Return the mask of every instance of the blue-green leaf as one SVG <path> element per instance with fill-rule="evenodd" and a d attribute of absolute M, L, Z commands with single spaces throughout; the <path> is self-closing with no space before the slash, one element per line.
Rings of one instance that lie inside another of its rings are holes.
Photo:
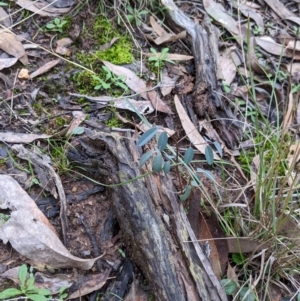
<path fill-rule="evenodd" d="M 296 299 L 298 301 L 300 301 L 300 293 L 298 293 Z"/>
<path fill-rule="evenodd" d="M 161 170 L 163 163 L 163 159 L 161 154 L 159 154 L 155 156 L 153 160 L 152 169 L 155 172 L 157 172 Z"/>
<path fill-rule="evenodd" d="M 241 300 L 246 301 L 255 301 L 255 296 L 252 290 L 248 287 L 244 287 L 240 290 L 239 295 Z"/>
<path fill-rule="evenodd" d="M 15 288 L 9 288 L 1 292 L 0 293 L 0 300 L 8 299 L 9 298 L 22 294 L 22 291 L 19 290 Z"/>
<path fill-rule="evenodd" d="M 205 148 L 205 157 L 208 164 L 211 165 L 213 164 L 214 158 L 213 151 L 212 149 L 208 144 Z"/>
<path fill-rule="evenodd" d="M 194 151 L 192 147 L 189 147 L 186 151 L 184 155 L 184 161 L 187 165 L 188 164 L 193 160 L 194 155 Z"/>
<path fill-rule="evenodd" d="M 24 288 L 25 287 L 25 283 L 27 275 L 27 268 L 26 264 L 23 264 L 19 269 L 19 276 L 20 284 L 21 288 Z"/>
<path fill-rule="evenodd" d="M 185 187 L 185 191 L 184 194 L 180 195 L 179 197 L 181 201 L 185 201 L 190 195 L 191 191 L 191 187 L 192 186 L 188 185 Z"/>
<path fill-rule="evenodd" d="M 197 187 L 199 186 L 200 182 L 200 176 L 198 175 L 193 175 L 193 179 L 190 183 L 192 186 Z"/>
<path fill-rule="evenodd" d="M 201 168 L 197 168 L 197 172 L 203 173 L 206 177 L 213 181 L 215 180 L 214 175 L 209 171 L 205 170 Z"/>
<path fill-rule="evenodd" d="M 166 132 L 162 132 L 159 137 L 158 142 L 158 148 L 161 152 L 164 151 L 164 150 L 166 146 L 168 141 L 168 137 Z"/>
<path fill-rule="evenodd" d="M 83 127 L 75 127 L 71 132 L 72 135 L 79 135 L 84 133 L 85 128 Z"/>
<path fill-rule="evenodd" d="M 220 283 L 221 283 L 222 287 L 223 287 L 225 292 L 227 295 L 231 295 L 235 294 L 238 288 L 237 284 L 236 283 L 236 282 L 231 279 L 222 279 Z"/>
<path fill-rule="evenodd" d="M 156 133 L 158 129 L 157 127 L 154 127 L 148 130 L 138 139 L 137 144 L 140 147 L 144 145 L 153 138 Z"/>
<path fill-rule="evenodd" d="M 223 155 L 223 151 L 221 146 L 219 142 L 218 141 L 214 141 L 214 145 L 216 148 L 221 158 Z"/>
<path fill-rule="evenodd" d="M 152 151 L 150 151 L 145 153 L 141 156 L 140 161 L 140 166 L 143 166 L 148 160 L 151 156 L 152 155 Z"/>
<path fill-rule="evenodd" d="M 169 173 L 171 165 L 170 161 L 166 161 L 164 165 L 163 169 L 165 173 L 165 174 Z"/>

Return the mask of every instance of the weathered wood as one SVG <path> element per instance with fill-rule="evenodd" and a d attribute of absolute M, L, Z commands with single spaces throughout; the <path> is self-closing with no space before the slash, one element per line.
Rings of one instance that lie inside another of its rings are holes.
<path fill-rule="evenodd" d="M 189 38 L 190 47 L 194 57 L 195 65 L 195 71 L 196 81 L 193 96 L 194 108 L 199 117 L 205 117 L 208 121 L 212 120 L 213 125 L 218 129 L 219 136 L 224 137 L 224 141 L 228 146 L 233 147 L 236 141 L 237 136 L 240 136 L 242 132 L 241 127 L 242 123 L 238 122 L 236 118 L 233 114 L 229 106 L 222 98 L 223 93 L 221 87 L 222 74 L 219 68 L 219 57 L 217 33 L 215 27 L 211 24 L 208 16 L 204 15 L 202 25 L 196 23 L 182 12 L 174 3 L 172 0 L 161 0 L 162 4 L 168 9 L 165 10 L 172 27 L 180 27 L 179 32 L 183 29 L 187 31 Z"/>
<path fill-rule="evenodd" d="M 146 173 L 147 169 L 140 170 L 139 165 L 139 153 L 132 137 L 123 138 L 117 134 L 99 133 L 89 133 L 89 139 L 100 141 L 107 144 L 107 152 L 105 162 L 111 171 L 111 175 L 107 177 L 110 184 L 122 184 L 112 188 L 112 204 L 124 236 L 124 240 L 128 245 L 128 249 L 133 251 L 130 255 L 133 260 L 141 269 L 148 280 L 153 286 L 157 300 L 180 301 L 193 301 L 202 300 L 209 301 L 228 300 L 214 274 L 208 261 L 198 243 L 187 243 L 187 241 L 195 241 L 196 237 L 192 231 L 182 206 L 178 201 L 170 176 L 162 174 L 150 174 L 141 178 L 141 174 Z"/>

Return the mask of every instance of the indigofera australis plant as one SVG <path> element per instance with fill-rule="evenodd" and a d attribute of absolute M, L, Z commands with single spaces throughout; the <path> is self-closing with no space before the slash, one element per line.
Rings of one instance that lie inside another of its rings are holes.
<path fill-rule="evenodd" d="M 179 171 L 179 165 L 185 166 L 191 176 L 191 179 L 188 185 L 186 185 L 184 190 L 181 184 L 181 189 L 180 198 L 182 201 L 186 200 L 189 196 L 192 190 L 192 186 L 198 187 L 200 182 L 200 176 L 197 174 L 199 173 L 203 174 L 214 182 L 214 175 L 209 171 L 199 168 L 196 169 L 196 172 L 188 166 L 194 158 L 194 150 L 190 145 L 185 152 L 183 157 L 179 156 L 179 152 L 178 149 L 174 150 L 171 146 L 168 145 L 168 137 L 167 132 L 163 131 L 158 135 L 157 145 L 157 149 L 149 151 L 143 154 L 140 159 L 140 166 L 144 165 L 153 156 L 152 164 L 152 168 L 153 172 L 158 172 L 162 170 L 166 174 L 170 172 L 171 167 L 175 167 L 180 180 Z M 144 146 L 148 142 L 155 136 L 157 135 L 160 128 L 158 127 L 153 127 L 148 130 L 138 139 L 137 144 L 139 147 Z M 207 145 L 205 149 L 205 157 L 207 165 L 213 165 L 214 161 L 213 151 L 210 145 Z M 213 142 L 216 148 L 222 157 L 222 148 L 218 142 Z"/>

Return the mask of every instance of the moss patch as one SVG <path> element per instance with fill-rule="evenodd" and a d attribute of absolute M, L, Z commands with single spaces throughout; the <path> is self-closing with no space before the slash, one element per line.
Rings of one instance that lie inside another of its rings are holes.
<path fill-rule="evenodd" d="M 102 68 L 102 60 L 108 61 L 117 65 L 132 63 L 132 56 L 131 52 L 132 46 L 131 38 L 126 35 L 122 35 L 113 25 L 111 21 L 103 17 L 98 17 L 95 21 L 91 32 L 89 33 L 97 44 L 97 48 L 109 42 L 114 38 L 119 38 L 108 50 L 96 50 L 95 52 L 91 53 L 82 52 L 77 54 L 77 58 L 81 64 L 94 71 L 98 77 L 104 80 L 106 75 Z M 87 71 L 77 73 L 73 78 L 73 81 L 76 89 L 83 94 L 94 94 L 95 92 L 94 88 L 99 83 L 93 78 L 93 74 Z"/>

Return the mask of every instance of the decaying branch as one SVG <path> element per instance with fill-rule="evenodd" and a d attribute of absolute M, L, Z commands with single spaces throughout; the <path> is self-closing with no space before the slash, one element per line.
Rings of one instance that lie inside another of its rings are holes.
<path fill-rule="evenodd" d="M 227 298 L 213 272 L 210 264 L 198 243 L 187 243 L 187 241 L 195 241 L 196 238 L 192 231 L 182 206 L 179 202 L 170 177 L 163 174 L 153 174 L 135 179 L 148 170 L 141 171 L 139 167 L 139 156 L 137 148 L 132 137 L 123 138 L 117 134 L 99 133 L 91 133 L 87 141 L 99 140 L 107 145 L 107 152 L 105 162 L 108 168 L 112 171 L 109 177 L 111 184 L 125 183 L 112 188 L 112 202 L 115 214 L 118 220 L 124 236 L 124 240 L 128 245 L 128 249 L 132 251 L 130 255 L 135 263 L 141 268 L 148 281 L 153 285 L 157 300 L 184 301 L 188 300 L 225 301 Z"/>

